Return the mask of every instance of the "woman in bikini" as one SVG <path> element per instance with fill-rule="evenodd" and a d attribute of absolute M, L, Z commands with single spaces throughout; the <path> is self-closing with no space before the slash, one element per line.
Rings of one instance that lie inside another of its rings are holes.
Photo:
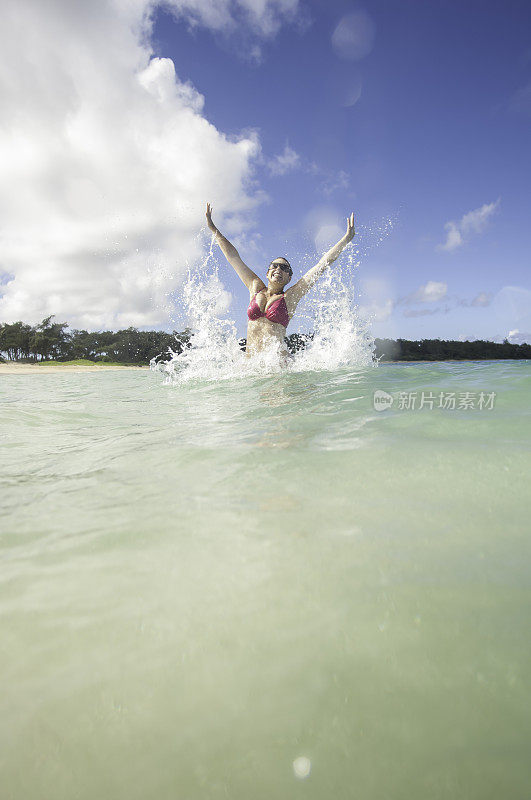
<path fill-rule="evenodd" d="M 326 253 L 322 256 L 318 263 L 304 274 L 295 285 L 284 291 L 292 276 L 292 269 L 286 258 L 282 257 L 275 258 L 269 266 L 267 273 L 267 285 L 244 263 L 235 247 L 221 234 L 212 221 L 212 207 L 207 202 L 206 211 L 207 223 L 222 251 L 229 262 L 250 292 L 250 303 L 248 309 L 248 321 L 246 355 L 251 356 L 269 349 L 273 344 L 283 356 L 288 355 L 284 340 L 287 326 L 299 302 L 331 263 L 335 261 L 355 235 L 353 213 L 348 217 L 346 234 Z"/>

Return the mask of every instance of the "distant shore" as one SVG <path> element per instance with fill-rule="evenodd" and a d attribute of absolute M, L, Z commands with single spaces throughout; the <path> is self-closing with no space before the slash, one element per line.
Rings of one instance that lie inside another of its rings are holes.
<path fill-rule="evenodd" d="M 9 374 L 13 375 L 67 372 L 92 372 L 114 370 L 146 370 L 150 368 L 146 366 L 113 365 L 102 364 L 84 365 L 77 365 L 56 363 L 32 364 L 28 363 L 0 362 L 0 374 Z"/>

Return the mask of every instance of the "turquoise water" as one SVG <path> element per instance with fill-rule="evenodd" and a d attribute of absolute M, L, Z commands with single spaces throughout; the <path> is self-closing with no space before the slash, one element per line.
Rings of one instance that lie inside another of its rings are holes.
<path fill-rule="evenodd" d="M 2 468 L 0 735 L 2 800 L 273 798 L 453 799 L 528 798 L 531 773 L 528 756 L 531 713 L 529 681 L 531 363 L 527 362 L 384 364 L 386 365 L 163 386 L 161 375 L 145 371 L 1 376 Z M 492 409 L 400 409 L 398 392 L 496 393 Z M 375 389 L 392 394 L 393 407 L 380 413 L 372 408 Z"/>

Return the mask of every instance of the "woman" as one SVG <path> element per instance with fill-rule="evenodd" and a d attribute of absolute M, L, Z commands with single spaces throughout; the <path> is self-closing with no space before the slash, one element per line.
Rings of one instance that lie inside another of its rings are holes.
<path fill-rule="evenodd" d="M 294 286 L 284 291 L 292 276 L 292 269 L 286 258 L 282 257 L 275 258 L 269 266 L 267 273 L 267 285 L 244 263 L 235 247 L 221 234 L 212 221 L 212 206 L 207 202 L 206 209 L 207 223 L 226 258 L 250 292 L 250 303 L 248 309 L 248 322 L 246 355 L 251 356 L 275 346 L 282 355 L 288 355 L 284 340 L 287 326 L 299 302 L 329 265 L 336 260 L 355 235 L 353 212 L 347 219 L 347 231 L 340 241 L 323 255 L 317 264 L 305 273 Z"/>

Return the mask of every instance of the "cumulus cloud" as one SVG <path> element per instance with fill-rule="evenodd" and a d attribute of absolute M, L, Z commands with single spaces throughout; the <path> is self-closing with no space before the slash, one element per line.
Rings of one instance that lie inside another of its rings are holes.
<path fill-rule="evenodd" d="M 203 248 L 197 233 L 202 224 L 205 199 L 212 201 L 221 222 L 224 210 L 231 208 L 227 231 L 241 226 L 261 198 L 253 183 L 253 166 L 261 150 L 258 138 L 252 131 L 230 139 L 208 122 L 204 114 L 204 99 L 183 76 L 176 76 L 172 60 L 154 57 L 150 43 L 152 3 L 148 0 L 52 0 L 44 5 L 36 0 L 5 0 L 1 28 L 0 100 L 4 121 L 0 134 L 0 270 L 6 278 L 0 290 L 0 321 L 24 320 L 33 323 L 52 313 L 80 328 L 164 325 L 168 293 L 179 283 L 187 262 L 198 258 Z M 298 0 L 224 0 L 220 2 L 167 0 L 164 5 L 193 24 L 207 25 L 215 29 L 234 28 L 244 20 L 257 36 L 272 36 L 296 8 Z"/>
<path fill-rule="evenodd" d="M 508 332 L 506 337 L 509 342 L 513 344 L 522 344 L 531 343 L 531 332 L 523 332 L 517 329 L 515 329 Z"/>
<path fill-rule="evenodd" d="M 420 286 L 418 290 L 413 295 L 414 301 L 423 303 L 430 302 L 437 302 L 446 296 L 447 292 L 447 284 L 443 282 L 429 281 L 424 285 Z"/>
<path fill-rule="evenodd" d="M 438 249 L 450 252 L 463 245 L 472 234 L 479 234 L 485 230 L 491 217 L 499 207 L 500 203 L 500 197 L 494 203 L 486 204 L 463 215 L 460 221 L 450 221 L 445 224 L 446 236 L 446 240 L 443 244 L 438 245 Z"/>
<path fill-rule="evenodd" d="M 275 155 L 268 163 L 268 168 L 272 175 L 277 176 L 281 176 L 300 167 L 301 161 L 299 154 L 286 143 L 283 153 Z"/>
<path fill-rule="evenodd" d="M 230 37 L 231 52 L 256 66 L 263 62 L 264 50 L 261 40 L 270 41 L 279 31 L 284 24 L 290 24 L 300 32 L 306 31 L 311 24 L 310 16 L 304 7 L 300 7 L 299 0 L 150 0 L 139 0 L 153 6 L 160 5 L 179 21 L 183 19 L 189 28 L 205 27 L 224 37 Z"/>
<path fill-rule="evenodd" d="M 443 282 L 433 281 L 429 281 L 425 284 L 420 286 L 418 289 L 406 296 L 399 298 L 396 303 L 398 305 L 408 305 L 418 303 L 425 303 L 438 302 L 447 296 L 447 284 Z"/>
<path fill-rule="evenodd" d="M 334 30 L 331 39 L 333 49 L 340 58 L 347 60 L 360 60 L 367 56 L 373 48 L 375 35 L 375 26 L 373 20 L 366 11 L 360 9 L 343 16 Z"/>

